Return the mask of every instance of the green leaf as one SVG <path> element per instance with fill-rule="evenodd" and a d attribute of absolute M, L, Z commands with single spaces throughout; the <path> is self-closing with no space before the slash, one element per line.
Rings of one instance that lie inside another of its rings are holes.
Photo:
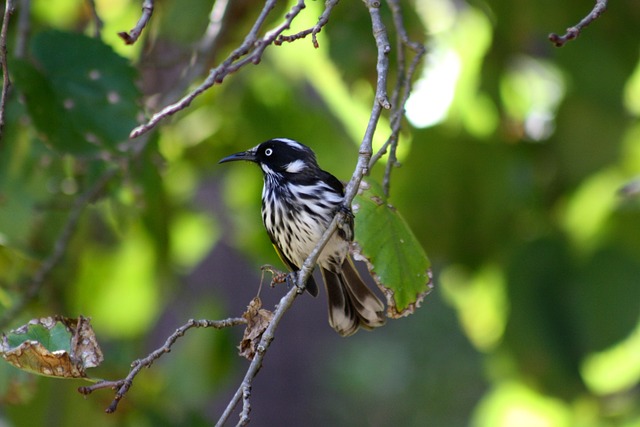
<path fill-rule="evenodd" d="M 56 316 L 32 320 L 27 324 L 7 334 L 3 334 L 0 343 L 0 355 L 10 364 L 24 371 L 40 375 L 61 378 L 83 378 L 87 379 L 85 369 L 98 366 L 103 360 L 103 356 L 89 322 L 87 318 L 70 319 Z"/>
<path fill-rule="evenodd" d="M 380 185 L 369 179 L 362 182 L 353 204 L 353 210 L 355 214 L 355 239 L 354 258 L 365 261 L 372 276 L 387 298 L 387 315 L 393 319 L 413 313 L 433 287 L 431 265 L 425 252 L 405 221 L 393 206 L 387 203 Z"/>
<path fill-rule="evenodd" d="M 129 132 L 136 124 L 138 91 L 134 83 L 136 73 L 127 61 L 98 39 L 79 34 L 54 31 L 46 31 L 38 34 L 32 39 L 31 48 L 34 64 L 24 60 L 15 60 L 12 65 L 16 85 L 24 95 L 29 113 L 42 136 L 58 152 L 80 154 L 94 154 L 103 150 L 116 151 L 120 142 L 127 140 Z"/>

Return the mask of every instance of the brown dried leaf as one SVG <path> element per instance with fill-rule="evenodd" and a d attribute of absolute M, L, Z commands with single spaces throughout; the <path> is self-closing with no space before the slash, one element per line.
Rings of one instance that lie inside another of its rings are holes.
<path fill-rule="evenodd" d="M 81 316 L 77 319 L 72 319 L 57 316 L 30 320 L 28 324 L 1 336 L 0 344 L 0 354 L 7 362 L 20 369 L 35 374 L 59 378 L 87 378 L 85 369 L 98 366 L 103 360 L 103 355 L 100 349 L 90 324 L 90 319 Z"/>
<path fill-rule="evenodd" d="M 243 356 L 249 360 L 253 360 L 259 343 L 273 316 L 271 311 L 261 308 L 262 304 L 260 298 L 257 297 L 252 300 L 243 316 L 247 321 L 247 325 L 242 339 L 238 347 L 239 351 L 239 355 Z"/>

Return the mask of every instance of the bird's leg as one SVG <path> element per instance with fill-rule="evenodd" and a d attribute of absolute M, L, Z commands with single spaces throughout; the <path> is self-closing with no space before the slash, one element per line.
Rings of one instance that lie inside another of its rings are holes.
<path fill-rule="evenodd" d="M 339 204 L 335 209 L 335 214 L 342 213 L 344 216 L 343 220 L 338 223 L 338 234 L 343 238 L 348 241 L 352 241 L 353 239 L 354 215 L 352 209 L 348 206 L 343 204 Z"/>
<path fill-rule="evenodd" d="M 344 204 L 341 204 L 336 207 L 335 212 L 335 213 L 342 212 L 345 216 L 347 219 L 347 221 L 352 220 L 354 217 L 351 207 Z"/>

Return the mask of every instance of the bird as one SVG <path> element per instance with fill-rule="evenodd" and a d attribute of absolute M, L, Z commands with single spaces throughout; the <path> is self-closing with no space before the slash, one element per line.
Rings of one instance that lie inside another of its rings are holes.
<path fill-rule="evenodd" d="M 327 293 L 329 324 L 341 336 L 350 336 L 362 328 L 368 330 L 385 325 L 384 304 L 364 282 L 357 271 L 349 254 L 349 249 L 354 233 L 354 219 L 349 208 L 344 206 L 345 191 L 342 182 L 332 174 L 321 169 L 312 150 L 301 143 L 289 138 L 274 138 L 261 143 L 247 151 L 239 152 L 223 158 L 218 162 L 247 161 L 257 164 L 263 172 L 263 184 L 261 210 L 263 223 L 274 247 L 283 263 L 292 271 L 298 271 L 323 235 L 338 210 L 348 209 L 345 222 L 332 236 L 320 254 L 317 260 Z M 305 289 L 314 297 L 318 295 L 318 286 L 311 275 L 306 283 Z"/>

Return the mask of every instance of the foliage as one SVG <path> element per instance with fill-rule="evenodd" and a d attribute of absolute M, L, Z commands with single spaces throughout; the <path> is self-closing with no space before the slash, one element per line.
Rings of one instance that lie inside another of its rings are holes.
<path fill-rule="evenodd" d="M 571 26 L 587 13 L 585 2 L 461 2 L 418 0 L 404 4 L 409 37 L 426 40 L 429 57 L 409 103 L 397 155 L 402 167 L 393 170 L 390 198 L 431 258 L 435 288 L 413 316 L 389 322 L 383 329 L 342 340 L 327 327 L 324 302 L 301 295 L 278 331 L 276 345 L 252 390 L 252 416 L 259 425 L 390 425 L 561 426 L 640 425 L 640 405 L 634 393 L 640 381 L 640 203 L 630 182 L 640 169 L 640 70 L 637 40 L 629 30 L 639 24 L 640 10 L 631 3 L 615 3 L 577 39 L 558 49 L 546 40 L 547 34 Z M 149 115 L 189 90 L 189 61 L 204 65 L 195 83 L 242 41 L 259 10 L 248 2 L 229 2 L 219 45 L 194 55 L 213 1 L 160 1 L 140 41 L 127 46 L 115 34 L 136 24 L 142 2 L 95 1 L 103 24 L 98 40 L 88 3 L 53 0 L 33 3 L 29 48 L 16 58 L 19 21 L 14 15 L 9 28 L 9 67 L 14 86 L 0 143 L 0 314 L 5 332 L 34 318 L 56 314 L 90 316 L 106 360 L 91 377 L 124 377 L 132 360 L 149 353 L 188 318 L 239 316 L 258 289 L 260 264 L 279 264 L 259 221 L 260 172 L 215 166 L 218 159 L 276 136 L 295 138 L 314 148 L 323 167 L 346 180 L 352 172 L 374 94 L 376 54 L 366 7 L 340 3 L 318 37 L 318 50 L 308 39 L 270 49 L 258 64 L 233 74 L 150 134 L 143 148 L 125 138 L 145 109 Z M 142 374 L 115 414 L 103 414 L 110 398 L 81 398 L 72 382 L 29 377 L 9 365 L 0 363 L 0 421 L 18 425 L 180 425 L 209 425 L 229 398 L 246 363 L 234 353 L 242 332 L 197 330 L 182 338 L 167 357 Z M 313 25 L 322 12 L 322 2 L 308 2 L 297 26 Z M 275 303 L 285 291 L 262 288 L 263 306 Z M 16 312 L 21 300 L 32 293 L 38 297 Z M 384 166 L 372 169 L 373 178 L 383 181 Z M 383 2 L 381 12 L 388 23 L 392 15 Z M 290 7 L 278 3 L 276 17 Z M 391 125 L 385 116 L 379 128 Z"/>

